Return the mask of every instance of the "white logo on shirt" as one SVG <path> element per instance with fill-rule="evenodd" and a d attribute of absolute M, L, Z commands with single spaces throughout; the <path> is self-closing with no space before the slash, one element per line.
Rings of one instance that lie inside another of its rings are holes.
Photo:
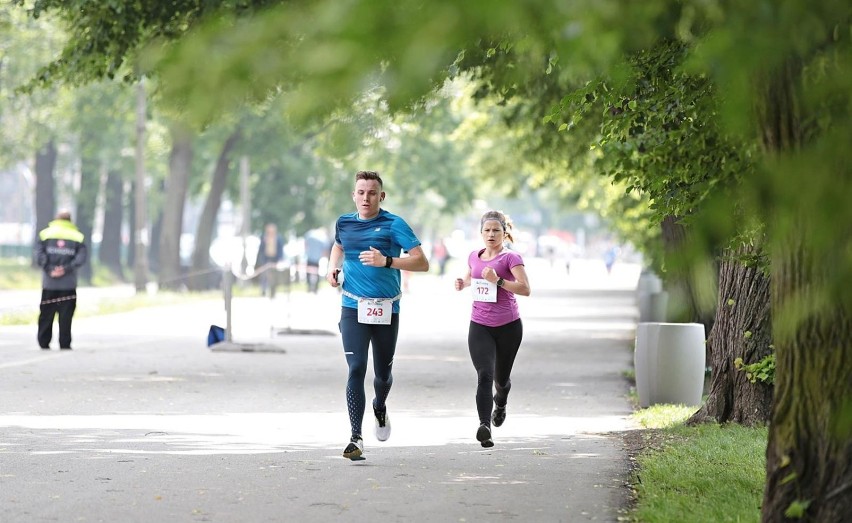
<path fill-rule="evenodd" d="M 374 229 L 374 232 L 379 232 L 381 229 L 381 227 L 378 227 Z"/>

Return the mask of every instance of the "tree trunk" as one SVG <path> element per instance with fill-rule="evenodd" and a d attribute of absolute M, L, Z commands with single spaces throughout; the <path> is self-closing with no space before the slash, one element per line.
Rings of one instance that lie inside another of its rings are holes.
<path fill-rule="evenodd" d="M 195 246 L 192 258 L 191 276 L 189 280 L 191 290 L 200 290 L 208 288 L 207 282 L 211 282 L 210 273 L 210 257 L 209 252 L 212 241 L 214 229 L 217 222 L 217 217 L 226 184 L 227 176 L 230 170 L 230 155 L 234 146 L 240 138 L 242 132 L 238 128 L 226 140 L 220 152 L 214 171 L 210 190 L 201 215 L 195 239 Z"/>
<path fill-rule="evenodd" d="M 799 521 L 828 522 L 848 521 L 852 510 L 852 439 L 849 435 L 849 412 L 852 407 L 852 318 L 842 302 L 820 306 L 831 265 L 843 257 L 815 256 L 804 247 L 810 230 L 808 216 L 812 209 L 798 209 L 793 212 L 784 208 L 798 228 L 785 232 L 772 256 L 773 278 L 772 305 L 776 320 L 773 327 L 776 352 L 776 381 L 766 457 L 766 483 L 762 508 L 762 522 L 786 521 L 788 510 L 799 509 Z M 756 109 L 761 126 L 763 142 L 769 154 L 799 149 L 803 141 L 802 117 L 799 113 L 802 106 L 797 89 L 801 84 L 802 64 L 792 58 L 768 78 L 756 98 L 760 102 Z M 783 313 L 784 321 L 777 320 Z"/>
<path fill-rule="evenodd" d="M 38 235 L 56 215 L 56 196 L 54 172 L 57 160 L 57 149 L 54 141 L 50 140 L 40 149 L 35 153 L 35 195 L 36 227 L 34 233 L 34 245 L 38 240 Z M 37 266 L 33 250 L 32 266 Z"/>
<path fill-rule="evenodd" d="M 95 251 L 92 237 L 97 201 L 100 190 L 100 165 L 96 151 L 89 151 L 84 136 L 83 151 L 81 158 L 81 175 L 79 192 L 77 196 L 77 206 L 74 219 L 79 230 L 84 234 L 86 243 L 89 247 L 90 256 L 94 258 Z M 92 278 L 92 263 L 86 263 L 80 269 L 80 277 L 87 284 L 91 284 Z"/>
<path fill-rule="evenodd" d="M 761 268 L 741 261 L 755 254 L 755 249 L 743 246 L 735 252 L 726 252 L 720 265 L 718 303 L 714 324 L 708 340 L 712 373 L 712 381 L 709 396 L 703 407 L 688 420 L 689 424 L 711 421 L 722 423 L 732 422 L 747 425 L 763 425 L 769 421 L 773 386 L 759 381 L 751 383 L 745 372 L 735 368 L 734 362 L 738 357 L 746 364 L 756 363 L 771 353 L 770 279 Z"/>
<path fill-rule="evenodd" d="M 161 204 L 157 209 L 151 211 L 152 223 L 150 235 L 150 239 L 148 253 L 148 264 L 149 270 L 153 273 L 158 274 L 160 269 L 160 246 L 162 235 L 164 209 Z M 155 190 L 163 195 L 167 189 L 167 182 L 164 180 L 160 180 Z"/>
<path fill-rule="evenodd" d="M 124 183 L 121 173 L 117 170 L 110 170 L 107 175 L 105 190 L 105 198 L 104 219 L 101 244 L 98 259 L 102 264 L 123 281 L 124 277 L 123 268 L 121 261 L 121 249 L 122 245 L 121 230 L 123 222 L 123 213 Z"/>
<path fill-rule="evenodd" d="M 810 312 L 792 320 L 801 322 L 792 328 L 789 324 L 776 326 L 776 397 L 772 412 L 767 451 L 767 476 L 762 513 L 763 522 L 783 521 L 788 507 L 797 502 L 808 502 L 803 521 L 825 522 L 848 521 L 852 510 L 852 439 L 840 429 L 844 412 L 848 417 L 852 387 L 849 371 L 852 354 L 852 316 L 838 304 L 826 313 Z M 792 247 L 773 259 L 773 308 L 789 307 L 801 311 L 818 300 L 816 285 L 821 281 L 819 265 L 801 249 Z"/>
<path fill-rule="evenodd" d="M 160 240 L 159 286 L 163 288 L 179 289 L 185 285 L 182 277 L 180 253 L 180 241 L 183 228 L 183 216 L 191 169 L 193 152 L 191 135 L 173 130 L 173 142 L 169 165 L 169 176 L 166 189 L 162 225 L 162 232 Z"/>
<path fill-rule="evenodd" d="M 129 183 L 129 191 L 127 195 L 127 200 L 126 204 L 128 209 L 127 217 L 128 221 L 128 229 L 131 235 L 128 244 L 127 249 L 126 264 L 131 270 L 135 269 L 136 248 L 135 231 L 137 231 L 136 224 L 136 214 L 135 210 L 136 202 L 135 180 Z"/>
<path fill-rule="evenodd" d="M 677 216 L 666 216 L 661 223 L 662 235 L 666 257 L 667 271 L 664 279 L 669 297 L 668 320 L 675 322 L 693 322 L 702 323 L 705 327 L 705 332 L 711 332 L 713 323 L 713 298 L 696 285 L 695 275 L 692 269 L 681 256 L 687 240 L 687 231 Z"/>

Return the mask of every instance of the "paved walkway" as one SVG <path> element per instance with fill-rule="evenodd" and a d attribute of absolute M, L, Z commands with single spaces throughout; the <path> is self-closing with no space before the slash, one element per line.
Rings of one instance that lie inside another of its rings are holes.
<path fill-rule="evenodd" d="M 451 291 L 452 281 L 429 276 L 415 277 L 403 301 L 402 322 L 389 407 L 394 433 L 384 444 L 372 437 L 370 416 L 365 417 L 365 461 L 351 462 L 339 456 L 349 434 L 343 394 L 347 372 L 335 326 L 339 297 L 328 287 L 316 296 L 295 293 L 274 299 L 240 298 L 233 303 L 233 337 L 239 345 L 271 348 L 272 352 L 211 351 L 204 344 L 210 323 L 224 325 L 224 308 L 219 300 L 76 320 L 73 352 L 41 351 L 34 347 L 34 326 L 0 327 L 0 521 L 526 521 L 616 521 L 627 500 L 627 462 L 620 437 L 612 433 L 629 428 L 626 371 L 632 366 L 632 341 L 637 316 L 633 289 L 639 268 L 624 265 L 609 278 L 594 262 L 571 275 L 529 259 L 533 296 L 520 299 L 526 333 L 515 368 L 507 422 L 494 430 L 495 447 L 483 450 L 475 440 L 474 372 L 467 356 L 466 334 L 470 302 L 466 294 Z M 278 335 L 289 327 L 327 333 Z"/>

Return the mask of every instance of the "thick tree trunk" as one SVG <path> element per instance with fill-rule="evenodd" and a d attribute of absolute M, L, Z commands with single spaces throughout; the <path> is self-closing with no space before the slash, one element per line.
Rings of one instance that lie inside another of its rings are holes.
<path fill-rule="evenodd" d="M 688 420 L 690 424 L 711 421 L 722 423 L 732 422 L 747 425 L 762 425 L 769 421 L 773 386 L 762 382 L 751 383 L 744 372 L 735 368 L 734 362 L 738 357 L 746 364 L 756 363 L 771 353 L 770 279 L 760 267 L 747 266 L 742 260 L 753 254 L 753 248 L 743 247 L 736 252 L 726 252 L 720 265 L 718 303 L 713 329 L 708 339 L 712 372 L 712 382 L 707 402 Z"/>
<path fill-rule="evenodd" d="M 224 143 L 215 167 L 209 193 L 201 215 L 195 239 L 195 246 L 192 259 L 191 276 L 189 280 L 191 290 L 201 290 L 209 287 L 206 283 L 211 281 L 210 274 L 210 257 L 209 252 L 215 226 L 217 222 L 217 217 L 227 180 L 227 176 L 230 171 L 230 156 L 233 148 L 240 138 L 241 133 L 238 128 Z"/>
<path fill-rule="evenodd" d="M 104 217 L 101 246 L 100 246 L 98 258 L 101 263 L 122 280 L 124 280 L 123 267 L 121 261 L 121 249 L 122 245 L 121 230 L 123 222 L 123 213 L 124 183 L 121 173 L 115 169 L 108 172 L 105 186 Z"/>
<path fill-rule="evenodd" d="M 713 324 L 713 297 L 706 294 L 700 286 L 696 285 L 695 276 L 692 267 L 679 258 L 687 241 L 687 231 L 677 216 L 666 216 L 663 220 L 661 225 L 663 242 L 665 250 L 668 269 L 664 279 L 669 297 L 668 321 L 677 322 L 693 322 L 702 323 L 705 327 L 705 332 L 711 332 Z"/>
<path fill-rule="evenodd" d="M 35 153 L 35 199 L 36 225 L 34 233 L 34 245 L 38 238 L 38 234 L 56 216 L 56 197 L 54 172 L 57 160 L 57 149 L 54 141 L 51 140 Z M 32 265 L 37 266 L 33 253 Z"/>
<path fill-rule="evenodd" d="M 163 288 L 177 289 L 187 285 L 182 276 L 180 254 L 180 241 L 183 228 L 183 216 L 191 169 L 193 152 L 191 135 L 173 130 L 173 142 L 169 165 L 170 169 L 166 188 L 161 237 L 160 239 L 159 286 Z"/>
<path fill-rule="evenodd" d="M 823 312 L 806 311 L 801 317 L 790 316 L 787 321 L 798 322 L 796 326 L 781 324 L 776 326 L 776 388 L 767 451 L 767 476 L 762 513 L 763 522 L 784 521 L 785 513 L 793 503 L 808 502 L 802 521 L 829 522 L 848 521 L 852 512 L 852 438 L 841 429 L 843 416 L 849 416 L 852 381 L 849 372 L 852 356 L 852 316 L 838 304 Z M 774 259 L 773 280 L 774 307 L 778 310 L 785 306 L 789 312 L 802 312 L 811 304 L 819 302 L 815 285 L 821 281 L 818 265 L 800 249 L 791 248 Z"/>
<path fill-rule="evenodd" d="M 828 522 L 848 521 L 852 512 L 852 438 L 849 434 L 849 412 L 852 407 L 852 312 L 841 303 L 822 304 L 830 266 L 848 253 L 838 252 L 836 257 L 811 254 L 805 246 L 805 240 L 814 228 L 808 226 L 808 216 L 814 209 L 783 209 L 798 229 L 783 231 L 781 247 L 774 250 L 772 260 L 772 306 L 776 320 L 773 327 L 776 352 L 776 381 L 766 457 L 766 483 L 762 508 L 762 522 L 778 522 L 787 520 L 788 509 L 800 509 L 799 521 Z M 758 96 L 757 113 L 761 124 L 763 143 L 770 154 L 798 149 L 802 145 L 804 133 L 799 112 L 802 106 L 797 91 L 801 84 L 802 66 L 797 60 L 790 60 L 774 74 L 769 76 Z"/>
<path fill-rule="evenodd" d="M 84 234 L 86 243 L 89 247 L 90 256 L 94 259 L 94 246 L 92 238 L 97 201 L 100 190 L 100 164 L 95 151 L 87 151 L 87 147 L 84 141 L 81 159 L 81 175 L 79 192 L 77 196 L 77 206 L 74 219 L 79 230 Z M 92 263 L 86 263 L 80 269 L 80 277 L 86 284 L 91 284 L 92 278 Z"/>

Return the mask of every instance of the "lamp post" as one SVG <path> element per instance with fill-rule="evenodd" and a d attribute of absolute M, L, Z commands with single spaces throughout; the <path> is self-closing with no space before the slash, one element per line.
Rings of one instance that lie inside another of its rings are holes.
<path fill-rule="evenodd" d="M 146 114 L 146 95 L 145 88 L 142 78 L 137 84 L 135 175 L 135 229 L 134 233 L 135 243 L 134 277 L 136 293 L 146 290 L 148 279 L 148 268 L 146 247 L 148 243 L 147 211 L 144 156 L 145 146 Z"/>

